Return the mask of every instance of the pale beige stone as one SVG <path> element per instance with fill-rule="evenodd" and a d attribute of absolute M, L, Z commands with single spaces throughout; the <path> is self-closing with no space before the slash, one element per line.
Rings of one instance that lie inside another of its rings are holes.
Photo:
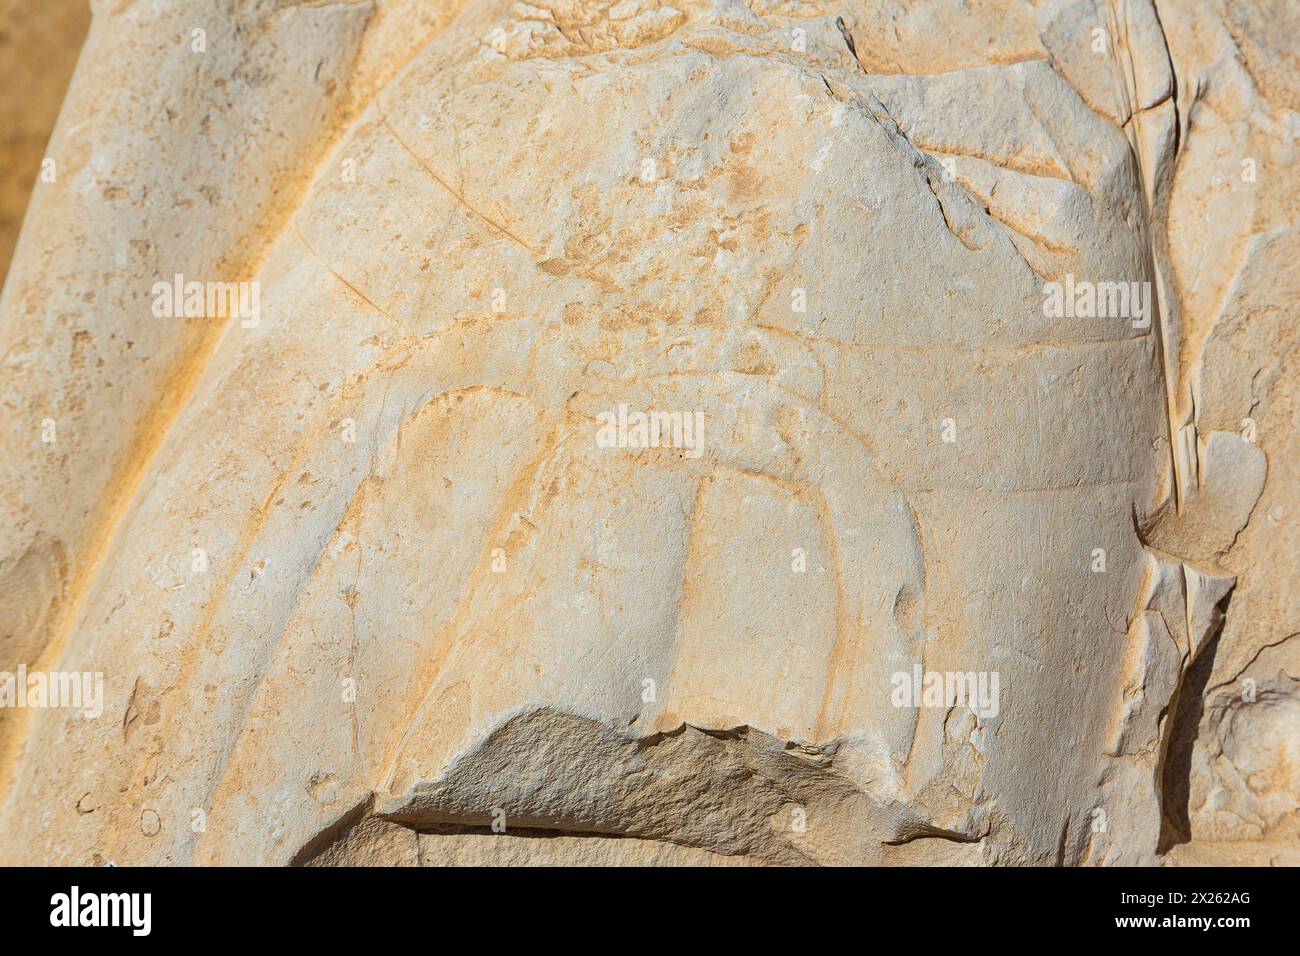
<path fill-rule="evenodd" d="M 330 865 L 1138 864 L 1289 860 L 1297 829 L 1296 508 L 1295 171 L 1284 4 L 975 0 L 898 4 L 701 0 L 245 2 L 105 2 L 101 2 L 50 149 L 67 160 L 58 184 L 36 189 L 0 307 L 0 388 L 13 417 L 0 462 L 0 668 L 104 674 L 104 714 L 0 709 L 0 862 Z M 257 316 L 175 318 L 156 314 L 154 283 L 256 281 Z M 657 448 L 606 447 L 601 417 L 619 408 L 699 414 L 701 443 Z M 1150 282 L 1149 311 L 1096 317 L 1049 314 L 1049 288 Z M 897 675 L 965 673 L 996 679 L 994 704 L 899 702 Z M 1257 82 L 1234 53 L 1246 42 L 1264 64 Z"/>

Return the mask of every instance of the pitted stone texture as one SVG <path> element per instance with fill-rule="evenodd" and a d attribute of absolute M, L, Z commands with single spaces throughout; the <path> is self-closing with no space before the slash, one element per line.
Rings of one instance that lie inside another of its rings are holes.
<path fill-rule="evenodd" d="M 17 585 L 12 661 L 105 673 L 108 702 L 101 721 L 37 711 L 5 724 L 0 852 L 6 861 L 411 865 L 469 863 L 1155 863 L 1170 842 L 1177 789 L 1219 787 L 1212 804 L 1274 840 L 1294 815 L 1275 739 L 1294 721 L 1292 690 L 1277 676 L 1265 708 L 1219 715 L 1214 783 L 1176 732 L 1199 697 L 1242 573 L 1226 558 L 1271 480 L 1269 447 L 1196 415 L 1202 351 L 1217 341 L 1205 290 L 1187 288 L 1188 239 L 1173 227 L 1185 208 L 1176 150 L 1197 150 L 1156 6 L 1073 3 L 915 3 L 905 14 L 867 4 L 605 2 L 297 5 L 239 3 L 209 30 L 204 93 L 189 91 L 194 63 L 175 49 L 148 94 L 156 113 L 197 94 L 176 135 L 227 147 L 165 162 L 128 97 L 98 120 L 115 131 L 74 178 L 91 212 L 56 194 L 30 214 L 55 256 L 21 248 L 1 319 L 15 398 L 45 395 L 68 442 L 47 450 L 15 431 L 11 530 L 0 542 L 0 575 Z M 175 271 L 200 280 L 257 279 L 259 323 L 154 318 L 145 291 Z M 166 39 L 198 6 L 100 9 L 85 74 L 103 79 L 126 45 Z M 598 440 L 601 417 L 620 407 L 701 415 L 704 441 L 696 448 L 611 449 Z M 1043 310 L 1046 282 L 1152 282 L 1149 317 L 1055 318 Z M 999 706 L 899 706 L 894 677 L 914 671 L 997 673 Z M 77 250 L 101 236 L 134 251 L 91 308 Z M 55 357 L 60 344 L 130 337 L 84 382 Z M 97 134 L 90 79 L 72 88 L 70 142 Z M 170 213 L 202 183 L 234 212 Z M 111 168 L 126 198 L 95 188 Z M 268 131 L 240 150 L 234 127 Z"/>

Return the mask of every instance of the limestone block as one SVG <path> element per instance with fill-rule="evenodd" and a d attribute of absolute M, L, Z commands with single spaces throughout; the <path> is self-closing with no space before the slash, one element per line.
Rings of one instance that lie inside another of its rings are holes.
<path fill-rule="evenodd" d="M 1286 859 L 1297 838 L 1295 600 L 1270 577 L 1295 564 L 1260 522 L 1294 522 L 1300 479 L 1279 457 L 1295 440 L 1294 335 L 1264 360 L 1266 332 L 1295 328 L 1294 239 L 1293 110 L 1276 91 L 1292 50 L 1267 31 L 1289 13 L 1147 0 L 930 0 L 909 4 L 712 0 L 364 0 L 335 3 L 95 3 L 93 23 L 49 150 L 64 172 L 36 189 L 0 304 L 0 391 L 13 423 L 0 437 L 0 670 L 100 676 L 99 708 L 0 707 L 0 862 L 310 865 L 1100 865 Z M 1243 34 L 1264 53 L 1269 79 L 1260 89 L 1234 55 Z M 1213 185 L 1242 153 L 1256 176 Z"/>

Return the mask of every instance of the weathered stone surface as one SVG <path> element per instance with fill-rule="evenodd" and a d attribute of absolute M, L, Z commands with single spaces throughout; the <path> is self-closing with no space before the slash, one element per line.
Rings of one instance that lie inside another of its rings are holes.
<path fill-rule="evenodd" d="M 0 388 L 12 418 L 0 464 L 0 670 L 103 674 L 102 714 L 33 706 L 0 710 L 0 862 L 367 865 L 1126 864 L 1290 861 L 1300 832 L 1296 636 L 1297 326 L 1294 52 L 1277 34 L 1290 10 L 1181 0 L 867 3 L 607 0 L 449 3 L 100 3 L 52 144 L 61 176 L 36 188 L 0 306 Z M 232 316 L 170 300 L 172 282 L 249 283 L 257 307 Z M 645 411 L 679 416 L 663 447 L 629 447 L 609 421 Z M 978 699 L 911 695 L 931 675 L 968 675 Z"/>

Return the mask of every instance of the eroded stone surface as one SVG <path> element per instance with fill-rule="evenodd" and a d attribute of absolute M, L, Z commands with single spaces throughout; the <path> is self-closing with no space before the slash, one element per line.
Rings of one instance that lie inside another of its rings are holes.
<path fill-rule="evenodd" d="M 37 190 L 0 309 L 7 431 L 0 566 L 0 667 L 103 673 L 104 714 L 0 710 L 0 859 L 7 861 L 312 864 L 1115 864 L 1285 858 L 1297 836 L 1294 544 L 1294 130 L 1285 43 L 1262 35 L 1286 10 L 1175 2 L 777 3 L 556 0 L 539 4 L 368 2 L 315 5 L 249 0 L 217 15 L 205 4 L 101 3 L 52 150 L 69 159 L 58 189 Z M 157 316 L 150 290 L 173 277 L 258 284 L 256 317 Z M 619 407 L 700 415 L 702 442 L 662 448 L 605 447 L 599 427 Z M 1151 283 L 1145 313 L 1059 316 L 1044 307 L 1051 284 Z M 995 676 L 993 706 L 899 704 L 897 676 L 925 672 Z M 1245 44 L 1262 63 L 1256 80 L 1235 53 Z"/>

